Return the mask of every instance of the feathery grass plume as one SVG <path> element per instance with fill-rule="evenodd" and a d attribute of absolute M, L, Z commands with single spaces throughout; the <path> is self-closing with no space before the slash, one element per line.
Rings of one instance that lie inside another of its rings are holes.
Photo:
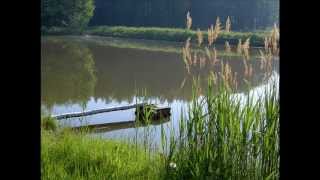
<path fill-rule="evenodd" d="M 278 43 L 280 36 L 279 30 L 276 24 L 274 24 L 274 26 L 272 30 L 271 31 L 270 38 L 269 36 L 270 40 L 270 45 L 272 49 L 271 49 L 273 54 L 276 55 L 277 55 L 279 50 L 278 47 Z"/>
<path fill-rule="evenodd" d="M 188 10 L 187 15 L 187 20 L 186 25 L 188 30 L 190 30 L 192 25 L 192 19 L 190 15 L 190 13 Z"/>
<path fill-rule="evenodd" d="M 196 35 L 197 35 L 198 46 L 199 45 L 200 47 L 203 41 L 203 36 L 202 32 L 198 27 Z"/>
<path fill-rule="evenodd" d="M 211 46 L 213 44 L 214 40 L 214 28 L 212 24 L 208 30 L 208 45 Z"/>
<path fill-rule="evenodd" d="M 231 49 L 230 45 L 228 41 L 225 41 L 225 49 L 226 53 L 231 53 Z"/>
<path fill-rule="evenodd" d="M 217 17 L 215 25 L 215 31 L 219 34 L 220 33 L 222 29 L 220 19 L 221 18 Z"/>
<path fill-rule="evenodd" d="M 242 53 L 242 42 L 240 38 L 238 41 L 237 49 L 237 53 L 240 54 Z"/>
<path fill-rule="evenodd" d="M 218 37 L 222 29 L 220 19 L 221 18 L 217 17 L 215 25 L 213 32 L 213 41 L 215 41 Z"/>
<path fill-rule="evenodd" d="M 228 15 L 225 28 L 225 32 L 230 32 L 231 30 L 231 21 L 229 16 Z"/>

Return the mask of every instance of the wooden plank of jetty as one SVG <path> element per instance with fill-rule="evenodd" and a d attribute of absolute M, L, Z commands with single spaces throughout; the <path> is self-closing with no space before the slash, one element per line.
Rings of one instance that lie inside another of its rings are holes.
<path fill-rule="evenodd" d="M 63 119 L 75 117 L 78 117 L 92 115 L 100 113 L 110 112 L 114 111 L 125 110 L 133 108 L 143 107 L 148 104 L 146 103 L 139 103 L 141 104 L 137 104 L 126 106 L 116 107 L 100 109 L 96 110 L 92 110 L 88 111 L 80 112 L 67 113 L 59 115 L 54 115 L 51 117 L 58 119 L 58 120 Z"/>

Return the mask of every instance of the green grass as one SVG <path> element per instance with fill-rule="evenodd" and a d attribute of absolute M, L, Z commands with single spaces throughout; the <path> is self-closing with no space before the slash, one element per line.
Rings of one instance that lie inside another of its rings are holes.
<path fill-rule="evenodd" d="M 42 118 L 41 119 L 41 128 L 45 130 L 51 131 L 55 131 L 58 127 L 58 125 L 55 119 L 50 117 L 51 116 L 46 116 Z"/>
<path fill-rule="evenodd" d="M 91 137 L 83 133 L 76 133 L 69 130 L 64 130 L 58 133 L 51 132 L 44 130 L 41 134 L 41 173 L 42 179 L 83 179 L 83 180 L 98 179 L 156 179 L 161 177 L 161 171 L 160 156 L 156 156 L 151 154 L 146 153 L 142 149 L 131 144 L 109 140 L 105 140 L 95 137 Z"/>
<path fill-rule="evenodd" d="M 75 34 L 77 35 L 82 34 L 86 34 L 102 36 L 106 36 L 128 38 L 142 39 L 155 40 L 161 40 L 177 42 L 184 42 L 190 36 L 195 42 L 196 38 L 196 30 L 189 30 L 178 28 L 170 28 L 148 27 L 136 27 L 114 26 L 95 26 L 93 27 L 89 27 L 81 32 L 63 28 L 59 27 L 46 28 L 42 27 L 42 34 L 47 35 L 66 35 Z M 242 39 L 242 41 L 250 37 L 250 42 L 252 46 L 264 46 L 264 36 L 268 33 L 264 32 L 222 32 L 219 36 L 216 42 L 219 44 L 224 44 L 227 40 L 231 45 L 235 45 L 238 43 L 238 39 Z M 203 33 L 204 39 L 204 43 L 207 43 L 207 33 L 206 29 Z"/>
<path fill-rule="evenodd" d="M 42 179 L 172 179 L 278 179 L 279 173 L 279 98 L 276 86 L 266 89 L 264 95 L 256 101 L 253 100 L 252 94 L 248 94 L 247 98 L 243 104 L 240 99 L 233 96 L 231 91 L 221 86 L 218 93 L 213 93 L 213 85 L 209 79 L 208 89 L 203 99 L 198 99 L 196 85 L 193 90 L 193 99 L 187 111 L 187 115 L 182 115 L 179 124 L 179 136 L 175 136 L 173 128 L 168 136 L 161 126 L 161 148 L 157 150 L 151 150 L 148 144 L 149 139 L 147 129 L 141 138 L 145 138 L 144 145 L 138 145 L 133 141 L 123 142 L 99 138 L 90 136 L 84 132 L 76 133 L 65 129 L 53 131 L 43 130 L 41 136 L 41 167 Z M 170 163 L 176 163 L 176 168 L 170 167 Z M 160 155 L 162 151 L 165 155 Z"/>

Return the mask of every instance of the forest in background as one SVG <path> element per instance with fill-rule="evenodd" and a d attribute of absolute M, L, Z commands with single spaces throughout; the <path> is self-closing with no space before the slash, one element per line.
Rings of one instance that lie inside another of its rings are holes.
<path fill-rule="evenodd" d="M 229 15 L 232 22 L 232 29 L 236 31 L 250 31 L 258 29 L 263 29 L 272 25 L 279 20 L 279 0 L 196 0 L 165 0 L 161 1 L 157 0 L 75 0 L 71 1 L 61 0 L 42 0 L 41 19 L 42 26 L 50 27 L 53 26 L 79 28 L 79 27 L 108 25 L 109 26 L 123 26 L 172 27 L 184 28 L 186 14 L 189 10 L 194 21 L 193 27 L 206 28 L 211 24 L 213 24 L 217 16 L 224 22 Z"/>

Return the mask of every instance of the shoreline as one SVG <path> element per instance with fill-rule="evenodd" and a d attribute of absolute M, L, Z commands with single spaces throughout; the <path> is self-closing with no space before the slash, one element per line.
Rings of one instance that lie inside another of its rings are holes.
<path fill-rule="evenodd" d="M 41 28 L 41 35 L 85 35 L 96 36 L 111 37 L 126 38 L 144 40 L 153 40 L 170 42 L 183 43 L 187 40 L 188 36 L 192 38 L 192 42 L 196 41 L 196 30 L 191 30 L 175 28 L 146 27 L 137 27 L 115 26 L 93 26 L 89 27 L 82 31 L 75 31 L 64 28 L 63 27 Z M 250 37 L 250 42 L 251 46 L 260 47 L 264 47 L 264 36 L 268 34 L 265 32 L 221 32 L 216 42 L 214 42 L 218 45 L 224 45 L 225 41 L 228 41 L 230 45 L 237 45 L 239 39 L 244 40 Z M 207 32 L 202 30 L 204 38 L 204 44 L 208 43 L 207 42 Z"/>

